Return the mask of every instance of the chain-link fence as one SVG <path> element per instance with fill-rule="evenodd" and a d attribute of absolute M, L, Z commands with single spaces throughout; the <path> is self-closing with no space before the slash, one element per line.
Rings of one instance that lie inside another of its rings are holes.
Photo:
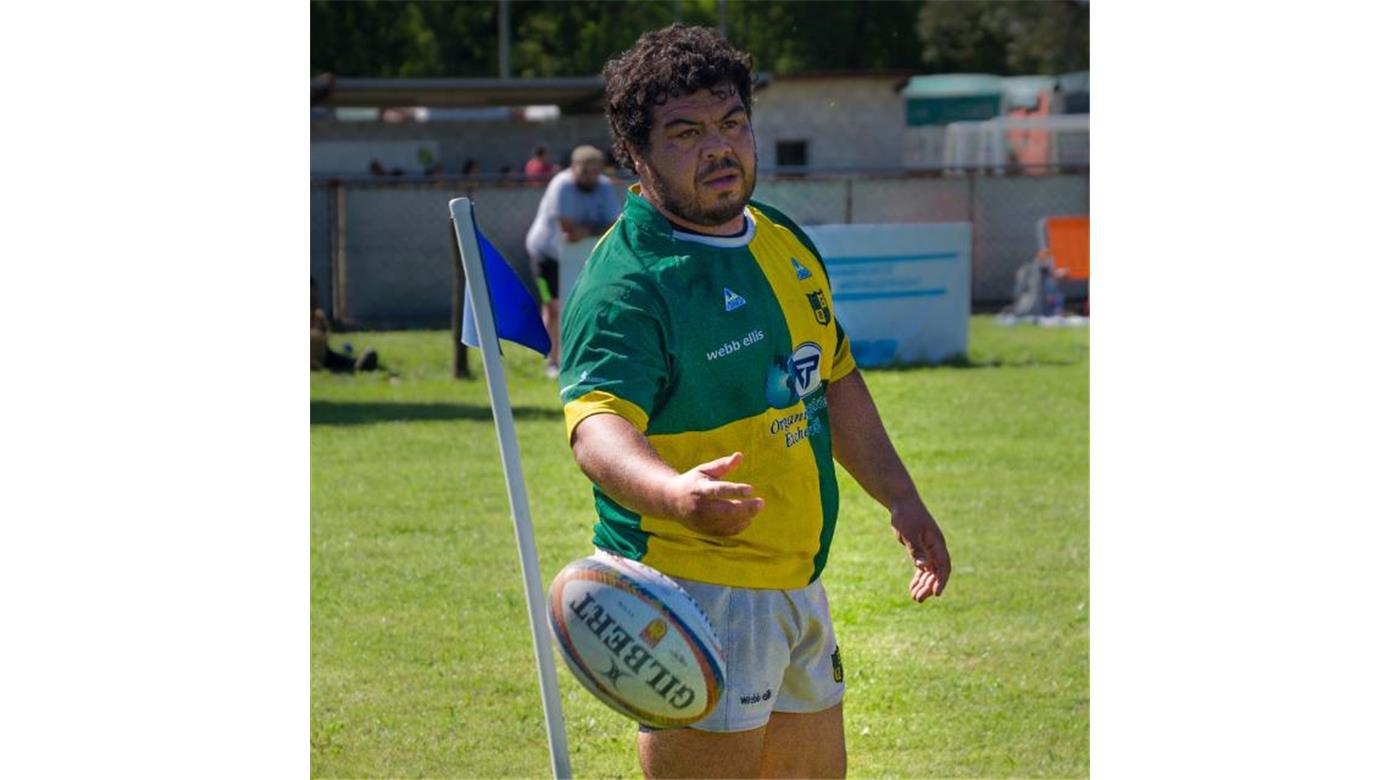
<path fill-rule="evenodd" d="M 410 326 L 444 327 L 450 322 L 456 259 L 446 204 L 454 197 L 473 197 L 480 229 L 527 280 L 530 272 L 523 242 L 545 188 L 506 182 L 472 183 L 459 179 L 313 181 L 311 188 L 311 275 L 319 281 L 323 304 L 341 326 L 386 328 Z M 1033 257 L 1037 248 L 1036 221 L 1047 215 L 1089 213 L 1088 170 L 1019 176 L 998 176 L 972 172 L 937 175 L 884 174 L 874 175 L 840 174 L 760 179 L 753 197 L 778 207 L 800 224 L 887 223 L 969 221 L 973 224 L 972 303 L 979 311 L 997 307 L 1011 299 L 1015 268 Z"/>

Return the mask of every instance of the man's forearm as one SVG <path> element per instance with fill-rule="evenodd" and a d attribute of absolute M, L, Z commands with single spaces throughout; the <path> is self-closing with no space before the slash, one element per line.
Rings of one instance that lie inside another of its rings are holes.
<path fill-rule="evenodd" d="M 894 448 L 881 421 L 877 410 L 859 371 L 854 371 L 828 386 L 827 393 L 835 458 L 857 481 L 870 496 L 887 508 L 893 508 L 897 503 L 920 500 L 916 486 Z"/>
<path fill-rule="evenodd" d="M 835 457 L 870 495 L 890 511 L 891 527 L 910 555 L 917 571 L 909 585 L 909 595 L 917 602 L 922 602 L 931 596 L 941 595 L 950 575 L 951 562 L 941 530 L 923 503 L 911 478 L 889 439 L 867 388 L 857 370 L 828 386 L 828 401 Z"/>
<path fill-rule="evenodd" d="M 634 426 L 621 417 L 611 414 L 597 414 L 584 419 L 575 430 L 572 444 L 575 460 L 588 478 L 609 496 L 627 508 L 640 514 L 657 517 L 671 517 L 675 509 L 669 505 L 666 489 L 670 479 L 678 472 L 663 460 Z"/>
<path fill-rule="evenodd" d="M 610 497 L 632 511 L 643 515 L 677 520 L 699 533 L 727 537 L 742 532 L 765 504 L 761 498 L 753 497 L 751 485 L 724 481 L 722 477 L 742 463 L 742 454 L 737 452 L 697 465 L 682 474 L 663 460 L 636 428 L 619 415 L 597 414 L 584 419 L 575 429 L 572 445 L 576 460 L 586 475 Z"/>
<path fill-rule="evenodd" d="M 601 231 L 598 227 L 590 223 L 578 221 L 563 217 L 559 217 L 559 222 L 562 230 L 569 241 L 577 241 L 592 235 L 599 234 Z"/>

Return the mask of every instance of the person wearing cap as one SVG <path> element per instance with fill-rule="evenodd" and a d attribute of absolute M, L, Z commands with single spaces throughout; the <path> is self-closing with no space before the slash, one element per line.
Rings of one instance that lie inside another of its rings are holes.
<path fill-rule="evenodd" d="M 547 359 L 546 374 L 551 378 L 557 377 L 559 362 L 559 328 L 561 305 L 559 297 L 559 254 L 563 241 L 575 242 L 603 234 L 617 218 L 621 210 L 621 199 L 612 179 L 602 173 L 604 155 L 594 146 L 582 145 L 572 151 L 570 167 L 556 174 L 548 184 L 526 238 L 526 247 L 540 290 L 542 318 L 551 338 L 551 351 Z"/>

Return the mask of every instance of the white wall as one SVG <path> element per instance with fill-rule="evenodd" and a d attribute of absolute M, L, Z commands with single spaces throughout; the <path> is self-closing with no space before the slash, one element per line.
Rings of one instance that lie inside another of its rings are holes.
<path fill-rule="evenodd" d="M 862 76 L 838 78 L 777 78 L 754 95 L 754 126 L 759 146 L 760 170 L 776 163 L 776 145 L 779 140 L 808 140 L 808 166 L 818 168 L 849 167 L 895 167 L 902 164 L 904 104 L 895 87 L 902 78 L 891 76 Z"/>
<path fill-rule="evenodd" d="M 902 163 L 904 105 L 894 88 L 901 79 L 891 76 L 856 76 L 837 78 L 777 78 L 754 95 L 754 125 L 759 147 L 761 171 L 775 165 L 777 140 L 808 140 L 808 166 L 820 168 L 861 167 L 896 167 Z M 548 145 L 556 162 L 562 162 L 575 145 L 587 142 L 606 150 L 611 141 L 603 114 L 564 116 L 555 121 L 535 122 L 507 121 L 399 123 L 315 121 L 311 122 L 312 174 L 322 176 L 366 174 L 370 158 L 389 156 L 389 150 L 402 150 L 408 164 L 394 163 L 408 173 L 421 173 L 415 159 L 418 146 L 434 147 L 448 174 L 458 173 L 467 158 L 477 159 L 482 174 L 491 174 L 508 164 L 518 173 L 536 144 Z"/>
<path fill-rule="evenodd" d="M 586 142 L 605 150 L 609 144 L 609 133 L 603 115 L 564 116 L 554 121 L 532 122 L 513 121 L 397 123 L 313 121 L 311 125 L 312 176 L 367 175 L 370 150 L 404 144 L 414 152 L 414 167 L 404 167 L 405 174 L 422 173 L 415 161 L 418 145 L 436 147 L 447 174 L 457 174 L 468 158 L 476 159 L 481 174 L 493 174 L 506 164 L 519 174 L 537 144 L 548 146 L 555 162 L 564 165 L 573 147 Z M 362 146 L 366 154 L 348 154 L 345 149 Z M 347 170 L 335 169 L 346 165 L 357 166 Z M 322 147 L 336 154 L 321 154 Z M 324 167 L 317 169 L 318 161 L 326 161 Z M 359 159 L 365 159 L 364 165 L 356 165 Z"/>

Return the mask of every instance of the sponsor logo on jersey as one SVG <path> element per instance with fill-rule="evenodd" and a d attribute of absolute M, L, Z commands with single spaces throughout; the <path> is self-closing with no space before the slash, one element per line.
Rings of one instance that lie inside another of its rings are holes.
<path fill-rule="evenodd" d="M 746 301 L 744 298 L 726 287 L 723 291 L 726 311 L 733 311 L 745 305 Z"/>
<path fill-rule="evenodd" d="M 765 332 L 759 328 L 751 331 L 741 340 L 732 340 L 721 345 L 717 349 L 706 352 L 706 358 L 711 361 L 737 353 L 743 349 L 761 341 L 765 338 Z"/>
<path fill-rule="evenodd" d="M 844 676 L 843 668 L 838 645 L 831 657 L 833 672 L 833 678 L 835 682 L 843 682 Z"/>
<path fill-rule="evenodd" d="M 785 447 L 791 448 L 800 442 L 820 433 L 824 429 L 819 415 L 828 407 L 824 394 L 817 394 L 805 400 L 804 409 L 772 420 L 770 424 L 770 435 L 783 435 Z"/>
<path fill-rule="evenodd" d="M 821 387 L 820 363 L 822 351 L 814 342 L 804 342 L 790 355 L 776 355 L 770 365 L 765 385 L 765 397 L 770 407 L 780 409 L 788 407 L 809 396 Z"/>
<path fill-rule="evenodd" d="M 828 325 L 831 319 L 830 310 L 822 290 L 818 290 L 807 294 L 807 298 L 813 310 L 816 321 L 823 326 Z"/>
<path fill-rule="evenodd" d="M 820 384 L 820 373 L 819 368 L 821 357 L 821 348 L 813 342 L 805 342 L 798 346 L 789 360 L 789 364 L 793 380 L 793 388 L 799 397 L 809 396 Z"/>
<path fill-rule="evenodd" d="M 790 259 L 796 274 L 796 277 L 799 281 L 809 279 L 811 276 L 811 271 L 801 264 L 795 257 L 791 257 Z"/>

